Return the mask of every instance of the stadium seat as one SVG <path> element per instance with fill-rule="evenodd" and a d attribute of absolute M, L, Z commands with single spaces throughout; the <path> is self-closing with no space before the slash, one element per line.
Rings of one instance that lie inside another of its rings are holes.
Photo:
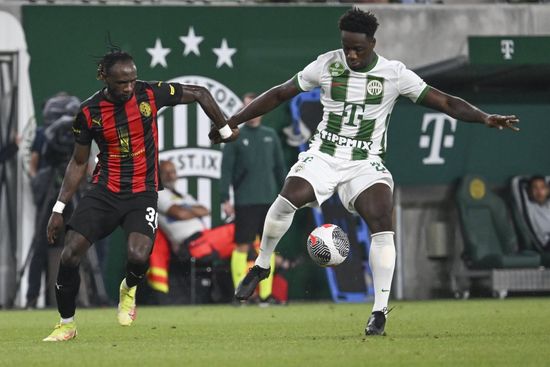
<path fill-rule="evenodd" d="M 532 229 L 528 212 L 528 206 L 532 205 L 528 196 L 528 188 L 529 176 L 514 176 L 510 183 L 510 190 L 512 194 L 513 202 L 513 216 L 520 242 L 523 244 L 525 249 L 533 250 L 539 253 L 541 257 L 541 262 L 543 266 L 550 267 L 550 252 L 544 251 L 543 247 L 533 232 Z M 550 176 L 546 177 L 547 182 L 550 182 Z"/>
<path fill-rule="evenodd" d="M 541 263 L 541 256 L 534 251 L 528 250 L 517 251 L 518 240 L 507 210 L 504 200 L 488 189 L 486 182 L 482 177 L 475 175 L 468 175 L 463 178 L 459 185 L 456 196 L 464 241 L 463 259 L 467 268 L 476 270 L 491 269 L 534 268 L 539 267 Z"/>

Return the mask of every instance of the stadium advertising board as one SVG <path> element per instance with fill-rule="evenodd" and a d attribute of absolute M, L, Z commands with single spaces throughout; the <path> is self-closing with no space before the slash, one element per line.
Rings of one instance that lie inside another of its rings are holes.
<path fill-rule="evenodd" d="M 483 37 L 468 37 L 468 43 L 470 62 L 475 65 L 522 65 L 545 64 L 550 64 L 549 51 L 550 53 L 550 37 L 546 36 L 487 36 Z"/>

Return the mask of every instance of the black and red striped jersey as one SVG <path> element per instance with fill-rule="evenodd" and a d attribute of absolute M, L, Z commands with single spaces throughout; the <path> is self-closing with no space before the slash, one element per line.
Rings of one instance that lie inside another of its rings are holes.
<path fill-rule="evenodd" d="M 182 88 L 177 83 L 151 82 L 137 81 L 133 97 L 124 103 L 113 103 L 105 97 L 103 90 L 97 92 L 82 104 L 73 124 L 73 130 L 77 144 L 89 145 L 94 139 L 99 149 L 98 159 L 92 179 L 92 183 L 102 185 L 112 192 L 121 194 L 148 191 L 158 191 L 161 186 L 159 175 L 157 114 L 159 109 L 165 106 L 172 106 L 178 104 L 181 99 Z"/>

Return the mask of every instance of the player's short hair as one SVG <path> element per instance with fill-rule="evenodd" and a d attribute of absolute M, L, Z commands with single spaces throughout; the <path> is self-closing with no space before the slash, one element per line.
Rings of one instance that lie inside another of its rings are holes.
<path fill-rule="evenodd" d="M 111 46 L 109 51 L 104 56 L 100 58 L 97 64 L 97 78 L 101 79 L 108 74 L 110 70 L 116 63 L 121 62 L 134 62 L 133 57 L 128 53 L 115 46 Z"/>
<path fill-rule="evenodd" d="M 372 38 L 374 35 L 379 25 L 379 24 L 375 15 L 368 11 L 363 11 L 357 8 L 352 8 L 342 15 L 339 20 L 339 29 L 342 31 L 346 31 L 356 33 L 363 33 Z"/>

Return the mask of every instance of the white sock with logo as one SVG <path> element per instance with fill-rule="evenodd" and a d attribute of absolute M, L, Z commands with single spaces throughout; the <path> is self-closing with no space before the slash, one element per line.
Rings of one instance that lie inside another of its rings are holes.
<path fill-rule="evenodd" d="M 387 308 L 389 299 L 396 258 L 396 254 L 394 242 L 394 232 L 390 231 L 379 232 L 372 235 L 369 256 L 369 264 L 372 272 L 375 295 L 374 303 L 372 311 L 383 311 Z"/>
<path fill-rule="evenodd" d="M 282 237 L 287 231 L 292 223 L 294 214 L 297 208 L 285 198 L 279 195 L 273 203 L 268 211 L 265 220 L 262 238 L 261 241 L 259 254 L 254 264 L 266 269 L 269 268 L 271 257 L 278 243 Z"/>

